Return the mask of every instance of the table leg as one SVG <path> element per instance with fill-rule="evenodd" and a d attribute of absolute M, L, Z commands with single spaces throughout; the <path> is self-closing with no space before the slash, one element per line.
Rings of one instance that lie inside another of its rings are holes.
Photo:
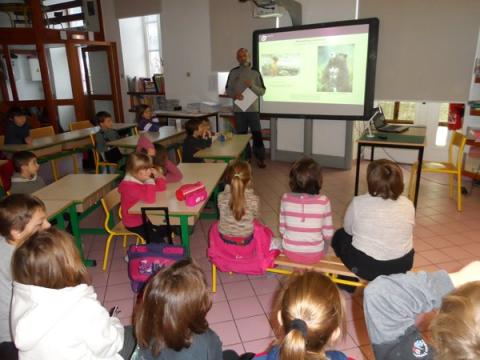
<path fill-rule="evenodd" d="M 63 215 L 63 212 L 60 213 L 55 215 L 53 218 L 56 222 L 56 227 L 61 230 L 65 230 L 65 223 Z"/>
<path fill-rule="evenodd" d="M 374 151 L 375 147 L 373 146 L 371 146 L 371 154 L 370 161 L 374 161 Z"/>
<path fill-rule="evenodd" d="M 214 116 L 216 116 L 216 132 L 219 132 L 219 117 L 218 113 Z"/>
<path fill-rule="evenodd" d="M 188 216 L 184 215 L 181 215 L 180 218 L 181 231 L 182 245 L 185 249 L 187 257 L 188 256 L 190 255 L 189 233 L 188 230 Z"/>
<path fill-rule="evenodd" d="M 359 193 L 358 192 L 359 177 L 360 165 L 361 149 L 362 145 L 359 143 L 358 142 L 357 149 L 357 155 L 356 170 L 355 185 L 354 194 L 355 196 Z"/>
<path fill-rule="evenodd" d="M 421 174 L 423 159 L 424 147 L 420 147 L 418 153 L 418 164 L 416 177 L 416 181 L 414 197 L 414 203 L 415 209 L 417 206 L 418 196 L 420 184 Z"/>
<path fill-rule="evenodd" d="M 78 215 L 76 209 L 76 205 L 74 202 L 69 208 L 69 212 L 72 231 L 75 242 L 80 254 L 81 258 L 86 266 L 87 266 L 91 267 L 96 266 L 96 261 L 94 260 L 85 259 L 83 250 L 83 246 L 81 238 L 79 223 Z"/>

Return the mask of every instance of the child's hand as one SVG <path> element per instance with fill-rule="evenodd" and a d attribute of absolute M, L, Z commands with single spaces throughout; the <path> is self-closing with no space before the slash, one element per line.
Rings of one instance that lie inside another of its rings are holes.
<path fill-rule="evenodd" d="M 25 143 L 28 144 L 32 144 L 32 138 L 33 137 L 29 136 L 25 138 Z"/>
<path fill-rule="evenodd" d="M 210 130 L 205 130 L 203 133 L 203 139 L 208 139 L 212 137 L 212 134 Z"/>
<path fill-rule="evenodd" d="M 152 156 L 152 157 L 155 156 L 156 152 L 154 148 L 151 148 L 147 149 L 147 155 Z"/>
<path fill-rule="evenodd" d="M 163 172 L 161 168 L 153 167 L 151 170 L 152 174 L 154 178 L 164 178 L 164 176 Z"/>
<path fill-rule="evenodd" d="M 459 287 L 466 283 L 474 281 L 480 281 L 480 261 L 474 261 L 467 265 L 457 272 L 451 273 L 449 275 L 452 282 L 455 288 Z"/>

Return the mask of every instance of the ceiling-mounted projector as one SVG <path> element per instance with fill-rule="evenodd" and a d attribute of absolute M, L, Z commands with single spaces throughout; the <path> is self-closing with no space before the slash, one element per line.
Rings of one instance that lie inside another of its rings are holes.
<path fill-rule="evenodd" d="M 253 16 L 257 18 L 258 18 L 281 17 L 282 15 L 278 7 L 278 5 L 274 4 L 272 5 L 264 6 L 260 7 L 255 5 L 253 5 Z"/>

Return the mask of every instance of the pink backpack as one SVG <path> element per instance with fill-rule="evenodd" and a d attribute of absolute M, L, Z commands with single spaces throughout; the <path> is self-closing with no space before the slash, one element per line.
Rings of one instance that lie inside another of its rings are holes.
<path fill-rule="evenodd" d="M 246 245 L 236 245 L 227 243 L 223 241 L 218 230 L 218 221 L 211 226 L 209 234 L 209 246 L 207 254 L 211 262 L 217 266 L 220 271 L 254 275 L 259 275 L 264 274 L 267 268 L 272 267 L 275 257 L 279 254 L 278 250 L 270 250 L 270 244 L 273 234 L 269 228 L 258 221 L 254 221 L 254 231 L 252 241 Z"/>

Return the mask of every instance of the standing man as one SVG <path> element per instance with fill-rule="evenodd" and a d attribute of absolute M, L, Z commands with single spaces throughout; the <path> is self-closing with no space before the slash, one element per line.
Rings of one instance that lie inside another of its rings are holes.
<path fill-rule="evenodd" d="M 237 52 L 236 56 L 239 66 L 232 69 L 229 74 L 226 87 L 226 92 L 228 96 L 235 100 L 242 100 L 245 89 L 249 88 L 259 97 L 263 95 L 266 89 L 264 85 L 263 80 L 259 72 L 251 68 L 250 57 L 247 49 L 241 47 Z M 262 137 L 259 112 L 259 98 L 257 98 L 246 111 L 242 111 L 234 102 L 233 106 L 234 114 L 236 121 L 236 129 L 239 134 L 247 134 L 249 126 L 251 131 L 253 140 L 253 152 L 257 160 L 257 165 L 261 168 L 265 168 L 265 150 Z M 250 148 L 248 145 L 248 152 L 250 155 Z"/>

